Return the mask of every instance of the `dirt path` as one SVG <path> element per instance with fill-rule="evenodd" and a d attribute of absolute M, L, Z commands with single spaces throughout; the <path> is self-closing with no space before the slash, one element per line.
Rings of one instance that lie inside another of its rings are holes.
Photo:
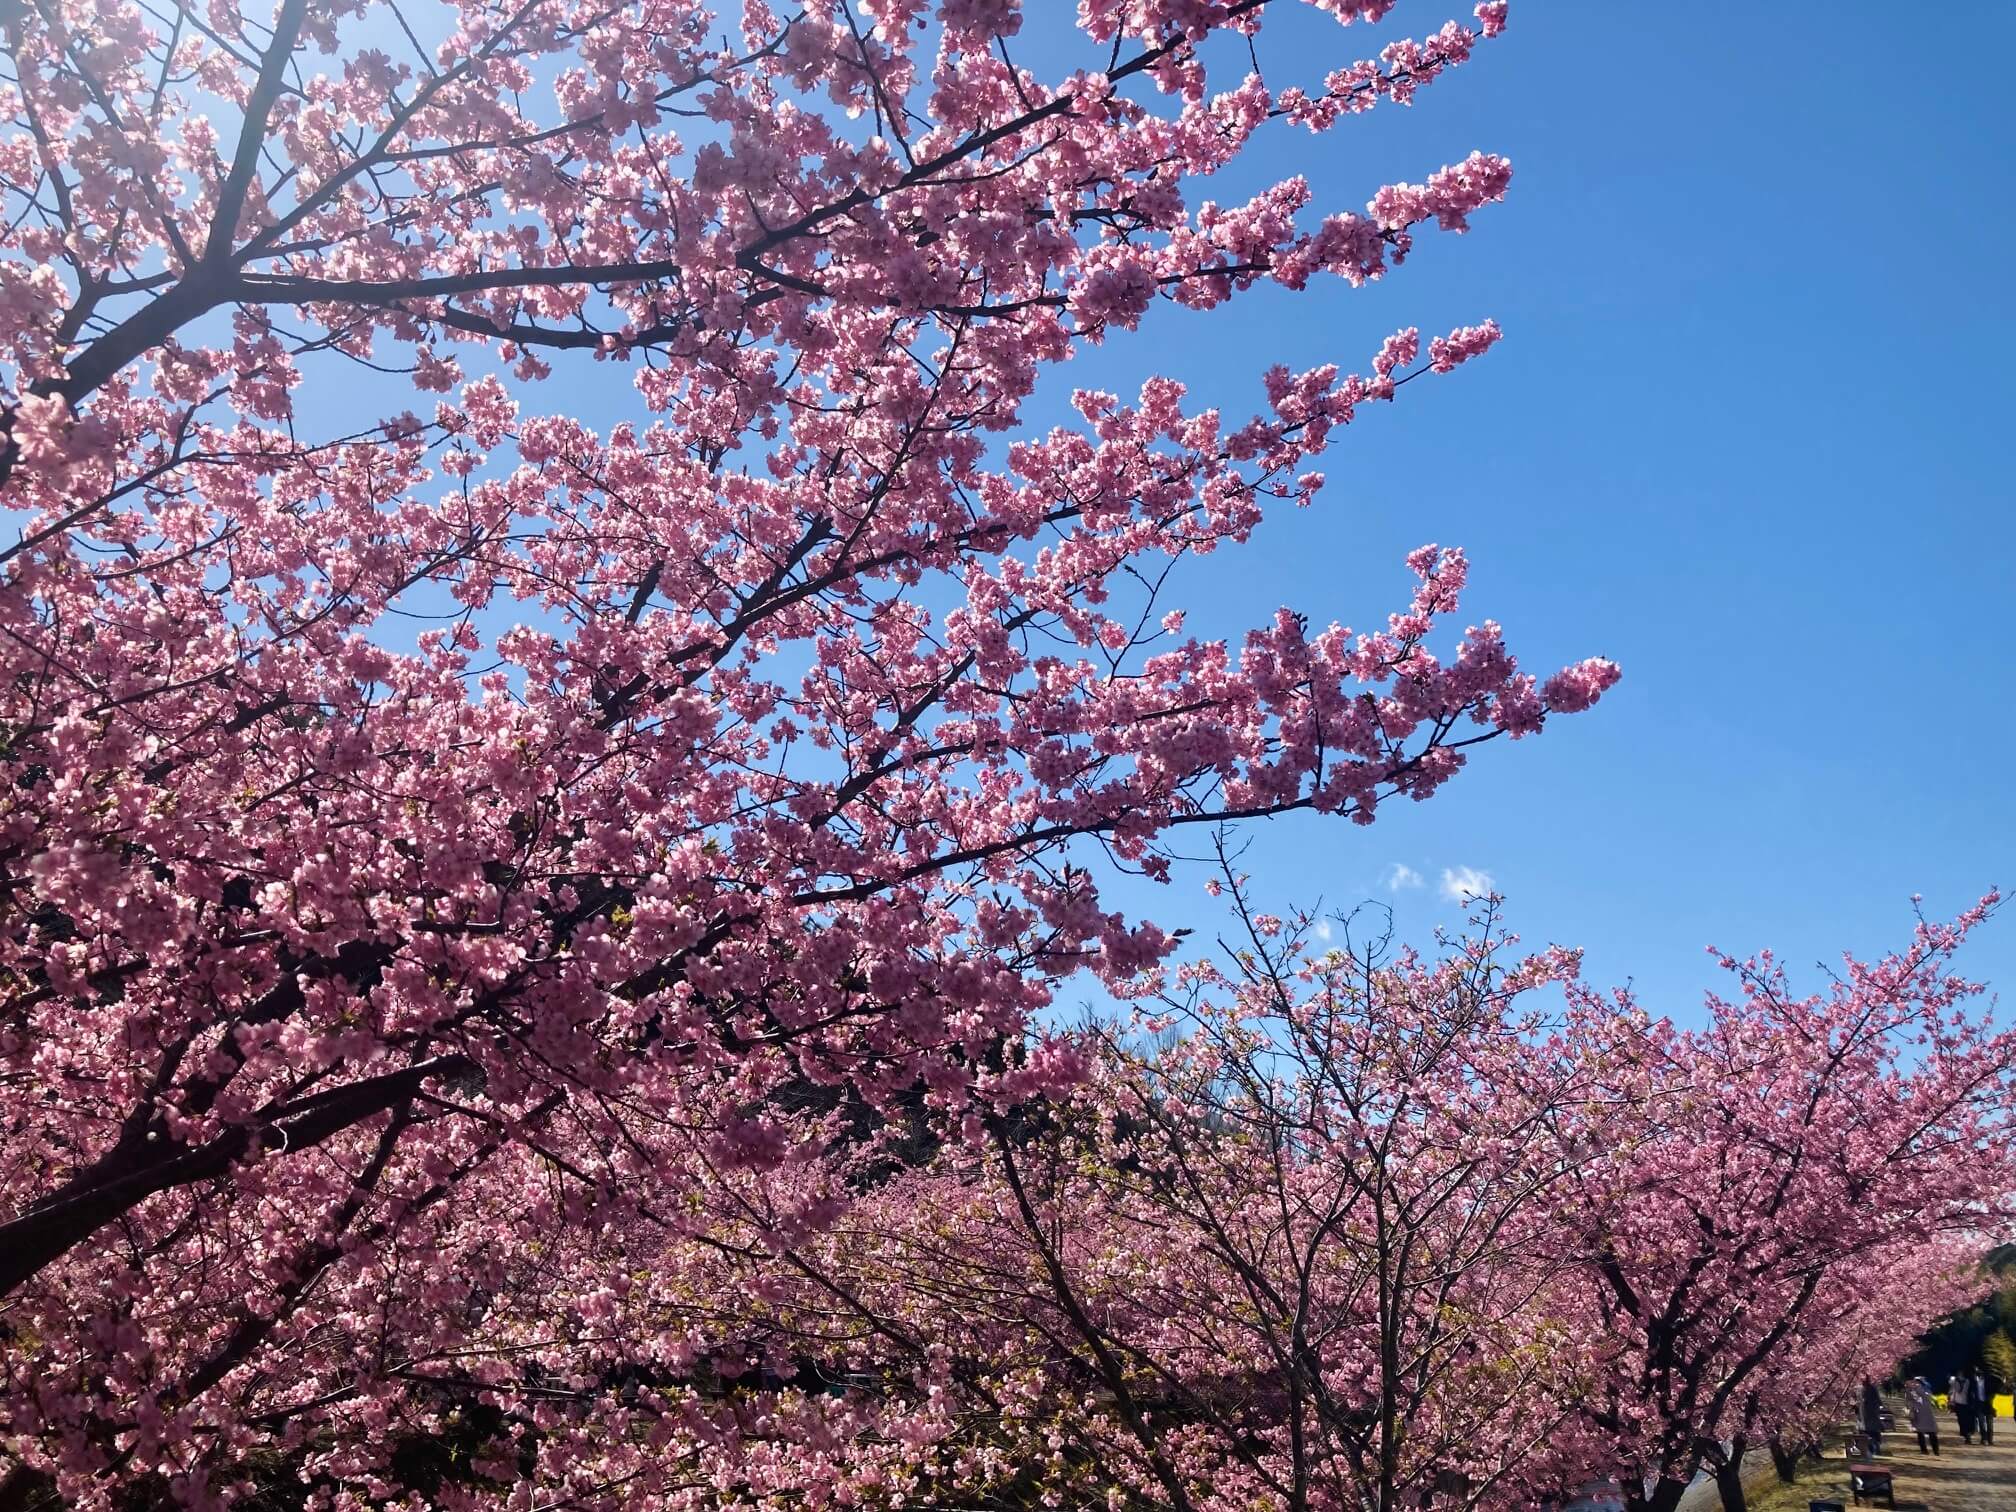
<path fill-rule="evenodd" d="M 1942 1413 L 1941 1454 L 1937 1457 L 1919 1455 L 1914 1436 L 1902 1432 L 1885 1435 L 1884 1452 L 1876 1462 L 1893 1468 L 1898 1508 L 1928 1512 L 2016 1512 L 2016 1424 L 2006 1417 L 1998 1419 L 1995 1445 L 1961 1443 L 1950 1413 Z M 1751 1512 L 1807 1512 L 1809 1501 L 1831 1499 L 1852 1507 L 1843 1458 L 1837 1449 L 1821 1464 L 1806 1463 L 1795 1486 L 1783 1486 L 1770 1481 L 1756 1488 L 1750 1498 Z M 1896 1403 L 1897 1417 L 1903 1421 L 1902 1403 Z"/>

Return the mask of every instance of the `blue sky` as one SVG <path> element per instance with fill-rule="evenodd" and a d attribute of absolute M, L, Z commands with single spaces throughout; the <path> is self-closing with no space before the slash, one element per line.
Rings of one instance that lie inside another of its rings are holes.
<path fill-rule="evenodd" d="M 1196 631 L 1236 631 L 1286 602 L 1321 622 L 1373 625 L 1404 591 L 1403 552 L 1427 540 L 1464 544 L 1474 561 L 1466 612 L 1494 617 L 1536 671 L 1593 652 L 1620 660 L 1626 679 L 1598 708 L 1517 745 L 1493 744 L 1432 803 L 1388 807 L 1369 831 L 1302 816 L 1255 828 L 1248 866 L 1272 901 L 1391 898 L 1403 933 L 1419 938 L 1462 912 L 1437 894 L 1445 867 L 1489 872 L 1526 939 L 1583 944 L 1597 981 L 1634 979 L 1650 1007 L 1689 1017 L 1713 974 L 1702 947 L 1773 948 L 1797 968 L 1902 939 L 1914 891 L 1933 912 L 1955 912 L 1996 881 L 2012 888 L 2016 531 L 2010 512 L 2010 164 L 2016 152 L 2004 61 L 2016 43 L 2016 7 L 1983 3 L 1940 7 L 1936 36 L 1892 6 L 1649 6 L 1515 0 L 1509 32 L 1403 109 L 1385 107 L 1319 138 L 1282 132 L 1215 197 L 1239 200 L 1262 178 L 1303 171 L 1324 210 L 1359 208 L 1375 187 L 1487 149 L 1516 164 L 1511 199 L 1479 213 L 1467 238 L 1425 233 L 1408 264 L 1376 287 L 1257 291 L 1232 311 L 1194 317 L 1166 311 L 1057 378 L 1123 391 L 1157 368 L 1244 412 L 1268 363 L 1363 365 L 1386 331 L 1414 323 L 1427 335 L 1495 315 L 1508 338 L 1482 361 L 1364 413 L 1325 458 L 1332 485 L 1314 511 L 1277 517 L 1245 552 L 1211 558 L 1178 589 Z M 1463 13 L 1409 1 L 1382 28 L 1341 30 L 1314 12 L 1269 22 L 1259 56 L 1276 84 Z M 2016 909 L 1966 959 L 1974 973 L 2016 983 Z M 1156 903 L 1156 917 L 1209 926 L 1212 908 L 1186 879 Z M 1388 895 L 1380 880 L 1397 862 L 1427 885 Z"/>

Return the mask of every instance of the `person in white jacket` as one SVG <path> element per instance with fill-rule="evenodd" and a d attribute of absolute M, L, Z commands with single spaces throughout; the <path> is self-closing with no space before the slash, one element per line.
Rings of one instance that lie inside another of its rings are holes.
<path fill-rule="evenodd" d="M 1948 1390 L 1948 1406 L 1954 1413 L 1962 1443 L 1972 1444 L 1975 1418 L 1971 1380 L 1965 1373 L 1956 1373 L 1950 1378 Z"/>

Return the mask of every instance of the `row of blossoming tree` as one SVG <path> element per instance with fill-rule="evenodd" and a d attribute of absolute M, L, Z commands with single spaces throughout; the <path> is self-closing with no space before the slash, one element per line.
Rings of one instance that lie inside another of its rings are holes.
<path fill-rule="evenodd" d="M 1250 414 L 1198 407 L 1173 375 L 1039 431 L 1025 419 L 1043 371 L 1120 331 L 1331 277 L 1362 285 L 1505 194 L 1511 166 L 1482 151 L 1317 219 L 1299 176 L 1222 205 L 1197 189 L 1264 141 L 1414 98 L 1506 28 L 1504 0 L 1367 58 L 1265 75 L 1266 25 L 1286 9 L 1380 23 L 1392 0 L 1082 0 L 1074 21 L 1008 0 L 690 1 L 0 0 L 0 506 L 0 1504 L 98 1507 L 1281 1506 L 1508 1506 L 1614 1474 L 1656 1506 L 1750 1441 L 1800 1442 L 1897 1331 L 1887 1284 L 1936 1311 L 1955 1236 L 1984 1222 L 2002 1188 L 2010 1056 L 1945 963 L 1975 915 L 1805 1001 L 1757 962 L 1696 1032 L 1582 990 L 1564 953 L 1511 961 L 1493 912 L 1441 960 L 1311 951 L 1304 926 L 1237 913 L 1251 937 L 1216 966 L 1100 896 L 1114 870 L 1170 879 L 1185 837 L 1299 809 L 1369 824 L 1386 799 L 1432 797 L 1480 746 L 1590 707 L 1618 675 L 1600 658 L 1534 678 L 1484 620 L 1438 651 L 1469 571 L 1459 550 L 1422 547 L 1406 605 L 1365 635 L 1284 612 L 1235 641 L 1187 636 L 1173 594 L 1280 503 L 1310 504 L 1338 426 L 1489 349 L 1496 324 L 1391 335 L 1364 368 L 1266 372 Z M 1074 973 L 1145 1011 L 1075 1036 L 1033 1032 Z M 570 375 L 633 374 L 620 414 L 580 417 Z"/>
<path fill-rule="evenodd" d="M 1252 914 L 1235 888 L 1240 931 L 1220 965 L 1187 965 L 1139 1016 L 1071 1039 L 1083 1062 L 1066 1091 L 987 1115 L 984 1140 L 953 1140 L 875 1180 L 810 1244 L 785 1232 L 814 1169 L 789 1163 L 737 1180 L 730 1206 L 684 1235 L 647 1317 L 694 1306 L 687 1349 L 777 1382 L 879 1381 L 929 1426 L 883 1424 L 908 1497 L 965 1505 L 976 1476 L 990 1488 L 974 1505 L 1357 1508 L 1551 1506 L 1592 1482 L 1614 1482 L 1633 1512 L 1672 1508 L 1703 1472 L 1741 1512 L 1745 1450 L 1769 1446 L 1785 1478 L 1851 1414 L 1865 1373 L 1885 1378 L 1921 1328 L 1979 1284 L 1977 1236 L 2012 1180 L 2006 1138 L 2016 1039 L 1962 1006 L 1976 988 L 1950 973 L 1951 955 L 1988 905 L 1952 925 L 1920 924 L 1910 945 L 1814 997 L 1793 997 L 1769 961 L 1723 961 L 1741 988 L 1687 1032 L 1581 986 L 1571 952 L 1518 956 L 1491 903 L 1437 958 L 1318 941 L 1314 923 Z M 850 1493 L 871 1503 L 891 1471 L 876 1464 Z"/>

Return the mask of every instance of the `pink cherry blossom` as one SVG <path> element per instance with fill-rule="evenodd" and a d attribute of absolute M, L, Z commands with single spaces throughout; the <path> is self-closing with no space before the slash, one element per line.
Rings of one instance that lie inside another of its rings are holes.
<path fill-rule="evenodd" d="M 1274 509 L 1321 499 L 1322 462 L 1369 399 L 1423 398 L 1495 325 L 1257 375 L 1244 406 L 1211 407 L 1184 390 L 1185 354 L 1133 395 L 1046 391 L 1081 348 L 1274 289 L 1387 277 L 1431 228 L 1460 230 L 1509 187 L 1510 164 L 1484 152 L 1331 206 L 1293 174 L 1211 197 L 1272 133 L 1321 132 L 1483 65 L 1504 8 L 1383 45 L 1269 60 L 1263 24 L 1300 0 L 1089 0 L 1070 11 L 995 0 L 772 4 L 279 0 L 269 8 L 56 0 L 10 10 L 0 178 L 0 763 L 0 1296 L 0 1456 L 64 1505 L 217 1508 L 280 1494 L 319 1508 L 913 1504 L 1010 1483 L 1059 1398 L 1008 1340 L 985 1412 L 1009 1437 L 975 1443 L 971 1375 L 942 1349 L 786 1337 L 803 1259 L 900 1173 L 989 1156 L 1001 1123 L 1097 1081 L 1086 1046 L 1040 1030 L 1083 981 L 1143 1005 L 1165 990 L 1183 936 L 1101 892 L 1115 872 L 1172 880 L 1201 831 L 1296 811 L 1370 824 L 1388 799 L 1432 797 L 1498 736 L 1523 737 L 1596 701 L 1616 670 L 1523 671 L 1495 622 L 1454 620 L 1471 567 L 1453 546 L 1416 552 L 1364 632 L 1286 608 L 1222 639 L 1187 629 L 1182 610 Z M 1377 24 L 1391 0 L 1322 0 L 1337 22 Z"/>

